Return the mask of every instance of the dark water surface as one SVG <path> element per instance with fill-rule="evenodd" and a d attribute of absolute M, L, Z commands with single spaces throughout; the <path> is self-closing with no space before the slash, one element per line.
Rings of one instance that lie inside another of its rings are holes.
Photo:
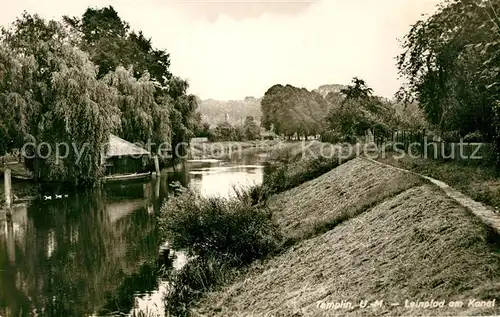
<path fill-rule="evenodd" d="M 190 161 L 173 169 L 163 170 L 161 178 L 145 182 L 125 182 L 106 185 L 104 189 L 91 193 L 78 193 L 60 197 L 65 188 L 48 189 L 46 195 L 53 199 L 32 201 L 15 207 L 11 222 L 0 216 L 0 316 L 82 316 L 125 315 L 142 311 L 151 316 L 163 315 L 163 298 L 168 284 L 159 277 L 159 254 L 164 242 L 160 240 L 156 223 L 156 216 L 163 201 L 167 199 L 171 190 L 169 183 L 176 181 L 198 188 L 204 195 L 230 196 L 233 187 L 261 183 L 265 172 L 263 155 L 248 153 L 222 161 Z M 179 267 L 184 260 L 183 254 L 178 252 L 172 267 Z M 29 185 L 15 184 L 14 190 L 25 191 Z"/>

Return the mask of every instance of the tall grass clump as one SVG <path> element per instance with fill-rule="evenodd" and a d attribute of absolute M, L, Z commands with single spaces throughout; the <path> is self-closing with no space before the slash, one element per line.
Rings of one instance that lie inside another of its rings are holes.
<path fill-rule="evenodd" d="M 176 272 L 172 278 L 172 286 L 167 299 L 166 309 L 168 314 L 176 316 L 187 314 L 189 308 L 205 293 L 223 284 L 230 276 L 234 276 L 236 270 L 278 251 L 281 244 L 281 236 L 279 228 L 274 222 L 270 211 L 261 204 L 255 204 L 251 191 L 247 193 L 240 191 L 236 197 L 229 198 L 213 197 L 204 197 L 198 192 L 190 188 L 184 190 L 176 196 L 168 200 L 163 206 L 161 211 L 160 226 L 165 239 L 169 242 L 172 248 L 178 250 L 185 250 L 191 259 L 180 271 Z"/>
<path fill-rule="evenodd" d="M 206 293 L 217 289 L 217 287 L 229 283 L 234 278 L 236 271 L 234 267 L 218 258 L 210 257 L 196 257 L 189 262 L 180 270 L 173 273 L 170 277 L 170 286 L 166 298 L 165 309 L 166 316 L 190 316 L 190 311 Z"/>

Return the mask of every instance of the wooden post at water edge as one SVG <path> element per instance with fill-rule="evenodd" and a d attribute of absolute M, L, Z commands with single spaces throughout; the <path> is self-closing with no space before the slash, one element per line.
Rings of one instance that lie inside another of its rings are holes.
<path fill-rule="evenodd" d="M 160 175 L 160 171 L 158 155 L 154 155 L 153 160 L 154 158 L 154 162 L 156 175 L 158 178 Z"/>
<path fill-rule="evenodd" d="M 5 203 L 7 210 L 7 214 L 10 214 L 11 210 L 12 200 L 11 178 L 11 169 L 7 168 L 6 168 L 4 172 L 4 178 L 5 198 Z"/>

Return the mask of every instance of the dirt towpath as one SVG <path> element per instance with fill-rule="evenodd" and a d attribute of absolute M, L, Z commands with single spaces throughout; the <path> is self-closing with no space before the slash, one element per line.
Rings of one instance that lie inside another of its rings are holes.
<path fill-rule="evenodd" d="M 446 195 L 458 202 L 459 204 L 468 209 L 474 214 L 478 217 L 486 224 L 492 228 L 498 233 L 500 234 L 500 214 L 496 213 L 494 209 L 474 200 L 455 189 L 451 187 L 445 183 L 436 179 L 423 175 L 404 169 L 396 167 L 374 160 L 370 158 L 365 157 L 363 158 L 376 163 L 385 166 L 389 166 L 395 169 L 408 173 L 422 177 L 428 180 L 437 186 L 444 191 Z"/>

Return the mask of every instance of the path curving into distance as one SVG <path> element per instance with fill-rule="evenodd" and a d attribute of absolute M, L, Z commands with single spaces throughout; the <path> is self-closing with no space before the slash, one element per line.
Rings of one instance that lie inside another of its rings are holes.
<path fill-rule="evenodd" d="M 389 167 L 408 173 L 420 176 L 428 180 L 432 183 L 437 186 L 445 192 L 447 196 L 453 199 L 457 202 L 462 206 L 470 210 L 475 215 L 480 218 L 483 222 L 495 230 L 500 235 L 500 214 L 496 213 L 494 209 L 481 203 L 476 201 L 457 190 L 451 187 L 445 183 L 436 179 L 408 170 L 400 168 L 371 159 L 372 158 L 362 157 L 365 159 L 381 165 Z"/>

